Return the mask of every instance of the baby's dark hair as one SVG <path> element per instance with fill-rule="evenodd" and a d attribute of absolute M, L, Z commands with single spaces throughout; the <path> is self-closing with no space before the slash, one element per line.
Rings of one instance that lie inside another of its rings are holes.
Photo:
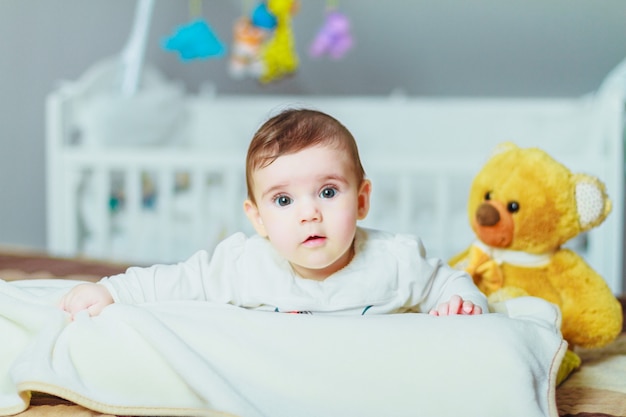
<path fill-rule="evenodd" d="M 349 130 L 337 120 L 331 116 L 320 111 L 308 109 L 287 109 L 267 120 L 257 131 L 253 137 L 248 149 L 246 161 L 246 178 L 248 197 L 252 202 L 256 204 L 253 193 L 253 175 L 254 171 L 269 165 L 280 156 L 295 153 L 307 148 L 320 145 L 331 145 L 348 152 L 353 162 L 357 183 L 361 184 L 365 177 L 365 173 L 361 163 L 356 142 Z"/>

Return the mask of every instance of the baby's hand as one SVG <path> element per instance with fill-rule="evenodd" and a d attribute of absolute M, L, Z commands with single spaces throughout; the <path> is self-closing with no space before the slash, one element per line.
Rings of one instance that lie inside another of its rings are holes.
<path fill-rule="evenodd" d="M 86 310 L 90 316 L 96 316 L 107 306 L 115 302 L 114 301 L 109 291 L 104 286 L 93 283 L 78 284 L 60 299 L 59 306 L 61 309 L 71 314 L 73 318 L 80 311 Z"/>
<path fill-rule="evenodd" d="M 436 309 L 432 309 L 428 314 L 436 316 L 461 315 L 475 315 L 482 314 L 482 307 L 474 305 L 474 303 L 468 300 L 463 300 L 459 295 L 455 295 L 451 297 L 449 302 L 440 304 Z"/>

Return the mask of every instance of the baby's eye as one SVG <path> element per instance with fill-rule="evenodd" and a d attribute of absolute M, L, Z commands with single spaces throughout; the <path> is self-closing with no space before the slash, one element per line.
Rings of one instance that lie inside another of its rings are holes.
<path fill-rule="evenodd" d="M 292 203 L 293 201 L 291 198 L 285 195 L 279 195 L 281 196 L 277 196 L 274 200 L 275 204 L 282 207 L 286 206 Z"/>
<path fill-rule="evenodd" d="M 328 199 L 332 198 L 336 195 L 337 191 L 335 188 L 329 187 L 325 187 L 320 193 L 320 197 L 323 198 Z"/>

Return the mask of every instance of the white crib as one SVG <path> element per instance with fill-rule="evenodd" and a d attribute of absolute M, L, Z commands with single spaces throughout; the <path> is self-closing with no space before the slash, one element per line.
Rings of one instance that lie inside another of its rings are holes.
<path fill-rule="evenodd" d="M 334 115 L 348 127 L 358 140 L 366 172 L 373 182 L 372 210 L 362 225 L 417 234 L 423 238 L 430 255 L 447 259 L 473 242 L 465 207 L 471 180 L 499 142 L 512 141 L 521 146 L 540 146 L 573 170 L 596 175 L 605 182 L 615 209 L 604 224 L 571 243 L 607 281 L 616 294 L 622 293 L 623 203 L 624 171 L 623 136 L 624 100 L 626 93 L 626 61 L 609 74 L 597 91 L 585 97 L 560 99 L 490 99 L 387 97 L 318 97 L 220 96 L 209 91 L 190 96 L 149 68 L 144 71 L 144 88 L 133 98 L 122 98 L 108 90 L 115 67 L 110 61 L 98 64 L 77 81 L 65 83 L 50 95 L 47 105 L 48 247 L 53 255 L 82 256 L 146 264 L 182 260 L 200 248 L 211 249 L 220 239 L 237 230 L 252 232 L 241 207 L 245 196 L 244 163 L 246 147 L 254 131 L 270 114 L 284 107 L 294 105 L 314 107 Z"/>

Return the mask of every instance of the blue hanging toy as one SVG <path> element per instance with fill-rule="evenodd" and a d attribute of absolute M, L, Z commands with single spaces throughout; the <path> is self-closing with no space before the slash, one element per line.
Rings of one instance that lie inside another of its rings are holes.
<path fill-rule="evenodd" d="M 225 55 L 226 49 L 205 20 L 199 17 L 201 14 L 201 0 L 190 0 L 190 8 L 194 11 L 189 14 L 195 15 L 197 18 L 188 24 L 178 27 L 174 34 L 165 40 L 163 44 L 163 48 L 169 51 L 175 51 L 179 53 L 180 57 L 183 61 L 215 57 L 221 57 Z"/>
<path fill-rule="evenodd" d="M 261 2 L 255 8 L 252 13 L 251 20 L 253 25 L 260 28 L 268 30 L 273 30 L 277 25 L 277 20 L 275 16 L 269 11 L 265 2 Z"/>

